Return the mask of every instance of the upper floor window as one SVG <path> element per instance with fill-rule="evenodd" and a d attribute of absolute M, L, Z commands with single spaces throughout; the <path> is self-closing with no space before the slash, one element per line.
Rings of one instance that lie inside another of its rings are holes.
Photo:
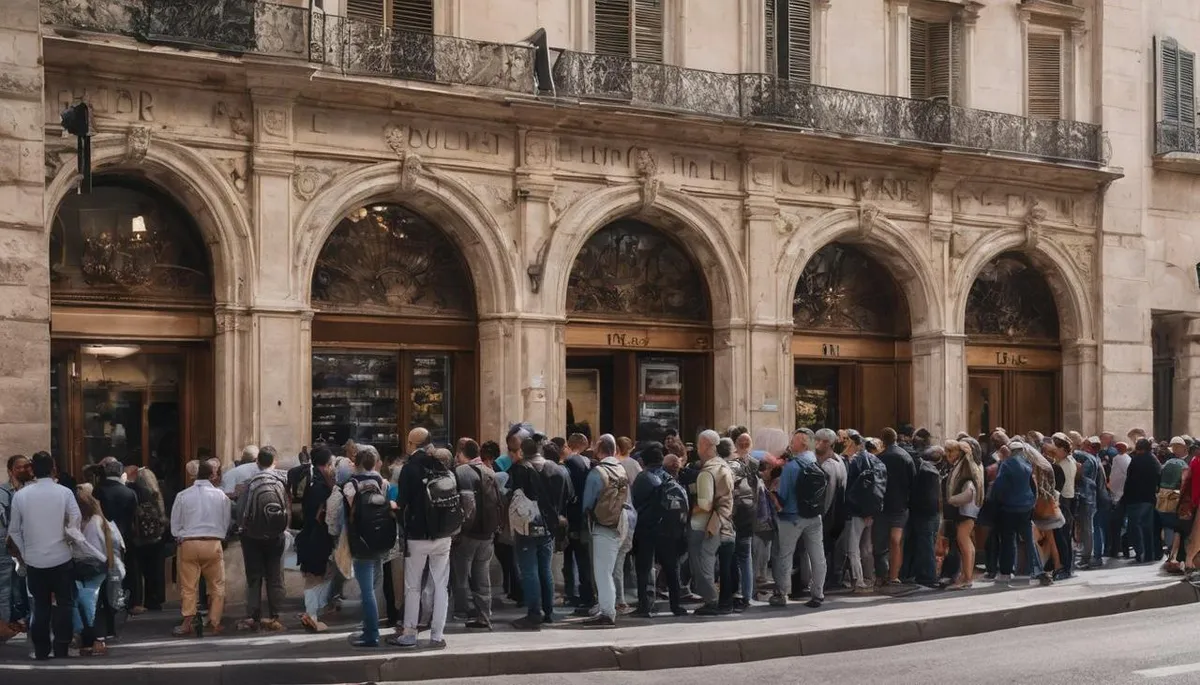
<path fill-rule="evenodd" d="M 959 105 L 958 88 L 961 79 L 961 24 L 950 20 L 942 21 L 911 18 L 909 26 L 909 53 L 910 97 L 918 99 L 941 99 Z"/>
<path fill-rule="evenodd" d="M 433 0 L 346 0 L 345 11 L 349 19 L 373 23 L 403 30 L 424 33 L 433 33 Z"/>
<path fill-rule="evenodd" d="M 1169 38 L 1158 38 L 1156 42 L 1157 62 L 1156 67 L 1158 107 L 1159 121 L 1194 129 L 1196 123 L 1195 76 L 1195 53 L 1182 49 L 1176 40 Z"/>
<path fill-rule="evenodd" d="M 666 0 L 594 0 L 594 13 L 593 20 L 596 54 L 629 57 L 643 61 L 660 63 L 664 61 L 664 15 L 663 6 Z"/>
<path fill-rule="evenodd" d="M 1027 39 L 1027 115 L 1032 118 L 1043 119 L 1064 119 L 1064 36 L 1061 32 L 1030 29 Z"/>
<path fill-rule="evenodd" d="M 812 39 L 813 13 L 812 0 L 765 0 L 764 12 L 765 30 L 766 68 L 768 72 L 785 79 L 807 82 L 812 81 L 813 43 Z"/>

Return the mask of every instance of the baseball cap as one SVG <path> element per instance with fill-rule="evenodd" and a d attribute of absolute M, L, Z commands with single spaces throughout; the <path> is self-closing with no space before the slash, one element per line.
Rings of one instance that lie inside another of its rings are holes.
<path fill-rule="evenodd" d="M 1186 446 L 1186 441 L 1180 436 L 1174 436 L 1170 441 L 1170 446 L 1181 445 Z"/>
<path fill-rule="evenodd" d="M 1098 445 L 1102 443 L 1099 437 L 1094 435 L 1087 438 L 1086 442 L 1090 444 Z"/>

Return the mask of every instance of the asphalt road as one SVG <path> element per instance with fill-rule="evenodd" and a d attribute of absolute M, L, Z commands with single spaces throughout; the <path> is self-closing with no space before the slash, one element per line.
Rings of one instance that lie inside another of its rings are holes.
<path fill-rule="evenodd" d="M 1009 685 L 1013 683 L 1036 683 L 1060 685 L 1169 685 L 1200 682 L 1200 637 L 1196 631 L 1199 608 L 1194 605 L 1015 629 L 965 637 L 917 643 L 897 647 L 711 667 L 645 672 L 605 672 L 536 676 L 529 675 L 431 681 L 443 685 L 676 685 L 680 683 L 719 683 L 723 685 L 781 683 L 885 682 L 889 685 L 928 685 L 932 683 L 968 683 L 972 685 Z"/>

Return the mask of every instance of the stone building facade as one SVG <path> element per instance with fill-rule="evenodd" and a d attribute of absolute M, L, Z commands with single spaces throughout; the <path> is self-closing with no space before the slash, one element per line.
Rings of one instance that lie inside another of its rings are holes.
<path fill-rule="evenodd" d="M 245 443 L 274 444 L 286 455 L 319 438 L 397 444 L 410 425 L 427 425 L 444 440 L 467 434 L 500 440 L 511 422 L 526 421 L 555 433 L 580 425 L 649 437 L 664 427 L 852 425 L 871 431 L 908 421 L 944 436 L 1001 424 L 1015 431 L 1151 424 L 1151 329 L 1173 330 L 1175 426 L 1187 426 L 1192 399 L 1190 319 L 1150 310 L 1196 311 L 1195 247 L 1186 230 L 1186 195 L 1178 191 L 1193 170 L 1146 159 L 1146 101 L 1156 77 L 1107 69 L 1126 41 L 1153 55 L 1156 24 L 1135 37 L 1118 2 L 1037 0 L 360 0 L 281 3 L 224 0 L 202 10 L 166 0 L 42 0 L 18 0 L 6 14 L 0 61 L 17 76 L 0 81 L 0 245 L 5 306 L 0 311 L 0 394 L 0 441 L 11 453 L 55 446 L 75 467 L 106 452 L 175 464 L 204 448 L 227 460 Z M 79 101 L 91 105 L 93 191 L 79 196 L 74 138 L 63 137 L 58 114 Z"/>

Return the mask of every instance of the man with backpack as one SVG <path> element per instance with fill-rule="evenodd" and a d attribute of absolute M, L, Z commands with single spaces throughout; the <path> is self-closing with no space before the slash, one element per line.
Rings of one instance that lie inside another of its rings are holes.
<path fill-rule="evenodd" d="M 827 571 L 824 554 L 822 514 L 824 510 L 826 493 L 829 486 L 828 477 L 818 464 L 815 455 L 809 448 L 809 434 L 800 429 L 792 435 L 790 454 L 774 486 L 778 516 L 778 527 L 774 560 L 775 591 L 769 601 L 772 607 L 786 607 L 791 589 L 793 558 L 798 544 L 802 544 L 812 569 L 811 597 L 806 606 L 813 608 L 820 607 L 824 600 L 824 579 Z"/>
<path fill-rule="evenodd" d="M 460 610 L 468 614 L 467 628 L 491 630 L 491 564 L 494 554 L 493 540 L 507 514 L 502 494 L 494 471 L 483 463 L 479 455 L 479 445 L 475 440 L 465 439 L 460 441 L 455 472 L 464 512 L 462 533 L 455 539 L 451 551 L 456 611 Z"/>
<path fill-rule="evenodd" d="M 863 436 L 855 430 L 849 430 L 846 435 L 857 450 L 847 465 L 846 511 L 848 518 L 841 547 L 845 550 L 849 558 L 851 578 L 855 593 L 872 592 L 874 584 L 874 566 L 872 561 L 872 528 L 874 517 L 882 513 L 887 485 L 887 470 L 881 461 L 867 450 Z M 869 561 L 864 569 L 863 563 L 865 557 Z"/>
<path fill-rule="evenodd" d="M 459 485 L 454 473 L 448 466 L 453 459 L 448 450 L 438 449 L 432 455 L 429 431 L 424 428 L 414 428 L 409 435 L 409 441 L 417 447 L 399 473 L 397 506 L 402 517 L 406 545 L 404 565 L 404 615 L 402 632 L 387 641 L 394 646 L 409 648 L 417 646 L 418 622 L 421 611 L 421 598 L 425 569 L 428 564 L 434 591 L 430 647 L 445 648 L 444 631 L 449 605 L 449 574 L 452 537 L 462 530 L 464 516 Z"/>
<path fill-rule="evenodd" d="M 358 445 L 356 454 L 357 468 L 341 488 L 343 507 L 327 507 L 327 517 L 333 516 L 328 531 L 335 536 L 346 535 L 352 559 L 353 575 L 359 586 L 362 603 L 363 632 L 350 641 L 353 647 L 373 648 L 379 646 L 379 608 L 376 600 L 375 582 L 382 574 L 382 559 L 392 551 L 398 541 L 398 530 L 394 510 L 396 505 L 387 498 L 388 485 L 378 471 L 381 461 L 377 450 L 371 445 Z"/>
<path fill-rule="evenodd" d="M 912 484 L 909 505 L 910 514 L 909 527 L 912 538 L 906 541 L 907 573 L 911 573 L 916 583 L 928 587 L 937 586 L 936 553 L 936 541 L 941 518 L 941 473 L 938 464 L 944 461 L 945 453 L 943 446 L 934 446 L 924 451 L 917 459 L 917 472 Z"/>
<path fill-rule="evenodd" d="M 695 481 L 695 490 L 688 536 L 688 555 L 691 568 L 693 589 L 705 603 L 693 613 L 698 616 L 716 616 L 730 613 L 733 588 L 722 585 L 719 596 L 714 571 L 719 566 L 722 577 L 728 577 L 733 560 L 735 541 L 735 532 L 733 523 L 734 477 L 727 463 L 718 456 L 717 449 L 720 437 L 715 431 L 705 430 L 698 437 L 696 447 L 700 465 Z"/>
<path fill-rule="evenodd" d="M 903 559 L 904 533 L 909 517 L 913 483 L 916 477 L 917 467 L 911 456 L 897 444 L 898 435 L 893 428 L 885 428 L 881 433 L 883 449 L 878 458 L 887 469 L 887 481 L 883 511 L 875 519 L 873 525 L 873 541 L 876 583 L 885 583 L 893 587 L 901 585 L 899 578 Z"/>
<path fill-rule="evenodd" d="M 291 508 L 285 473 L 275 469 L 276 449 L 269 445 L 261 448 L 256 458 L 259 471 L 240 487 L 236 503 L 238 525 L 241 535 L 241 546 L 247 580 L 246 593 L 247 617 L 237 624 L 237 630 L 258 630 L 276 632 L 285 629 L 279 618 L 285 594 L 283 579 L 282 557 L 285 549 L 285 532 L 290 524 Z M 261 598 L 264 579 L 266 584 L 267 612 L 264 620 L 261 606 Z"/>
<path fill-rule="evenodd" d="M 604 434 L 597 440 L 594 451 L 598 460 L 587 478 L 582 503 L 582 512 L 591 524 L 592 562 L 597 589 L 599 612 L 582 623 L 587 626 L 606 627 L 615 626 L 617 596 L 613 575 L 622 542 L 630 532 L 625 507 L 630 498 L 630 484 L 625 469 L 616 455 L 616 440 L 611 434 Z"/>
<path fill-rule="evenodd" d="M 650 619 L 656 614 L 655 587 L 651 580 L 651 572 L 657 560 L 667 586 L 671 611 L 676 616 L 685 616 L 689 612 L 681 606 L 680 558 L 688 527 L 689 515 L 686 491 L 663 467 L 664 457 L 663 446 L 657 442 L 643 447 L 641 455 L 645 469 L 637 476 L 631 487 L 631 497 L 638 516 L 634 534 L 635 565 L 638 585 L 638 608 L 631 616 Z"/>
<path fill-rule="evenodd" d="M 735 600 L 731 608 L 736 614 L 745 611 L 754 595 L 754 567 L 752 557 L 752 540 L 758 517 L 758 497 L 759 481 L 757 465 L 746 456 L 736 453 L 733 439 L 723 438 L 718 445 L 718 455 L 728 463 L 734 478 L 733 501 L 733 523 L 735 534 L 734 563 L 730 566 L 731 577 L 721 579 L 723 584 L 728 582 L 731 588 L 740 590 L 743 598 L 739 601 Z"/>
<path fill-rule="evenodd" d="M 508 471 L 509 517 L 527 612 L 526 616 L 512 622 L 512 626 L 519 630 L 540 630 L 542 623 L 553 623 L 554 581 L 551 566 L 554 550 L 555 530 L 565 523 L 560 517 L 565 510 L 569 490 L 562 470 L 552 466 L 541 454 L 537 443 L 531 438 L 524 438 L 516 455 L 517 459 Z"/>

